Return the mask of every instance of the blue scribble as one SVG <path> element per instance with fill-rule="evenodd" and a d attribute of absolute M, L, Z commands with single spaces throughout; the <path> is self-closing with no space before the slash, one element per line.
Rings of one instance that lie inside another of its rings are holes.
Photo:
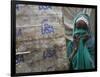
<path fill-rule="evenodd" d="M 46 52 L 45 50 L 43 54 L 43 59 L 45 59 L 53 57 L 57 57 L 56 52 L 54 49 L 50 48 L 48 48 Z"/>
<path fill-rule="evenodd" d="M 17 29 L 16 32 L 16 36 L 18 36 L 22 35 L 22 29 Z"/>
<path fill-rule="evenodd" d="M 45 10 L 52 9 L 52 7 L 50 6 L 40 5 L 39 8 L 39 10 Z"/>
<path fill-rule="evenodd" d="M 17 5 L 16 4 L 16 9 L 19 10 L 19 6 Z"/>
<path fill-rule="evenodd" d="M 45 34 L 54 33 L 54 30 L 53 26 L 46 23 L 44 24 L 43 25 L 41 29 L 42 34 Z"/>
<path fill-rule="evenodd" d="M 16 64 L 18 64 L 22 62 L 24 62 L 24 58 L 23 55 L 16 55 Z"/>

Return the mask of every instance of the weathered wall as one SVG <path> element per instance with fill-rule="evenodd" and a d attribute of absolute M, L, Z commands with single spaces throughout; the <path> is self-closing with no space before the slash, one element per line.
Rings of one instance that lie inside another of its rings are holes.
<path fill-rule="evenodd" d="M 28 72 L 36 72 L 51 71 L 68 70 L 68 62 L 66 50 L 66 41 L 64 37 L 65 33 L 64 32 L 64 27 L 62 21 L 62 8 L 60 7 L 49 6 L 45 6 L 27 5 L 17 5 L 16 12 L 16 37 L 16 47 L 17 47 L 16 51 L 16 55 L 26 52 L 31 52 L 26 54 L 25 53 L 22 57 L 24 60 L 21 62 L 16 64 L 16 71 L 17 73 Z"/>

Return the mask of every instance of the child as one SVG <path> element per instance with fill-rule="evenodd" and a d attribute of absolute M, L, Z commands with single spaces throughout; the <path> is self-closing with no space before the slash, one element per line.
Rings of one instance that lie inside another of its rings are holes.
<path fill-rule="evenodd" d="M 93 37 L 90 32 L 89 29 L 89 16 L 86 14 L 81 14 L 77 16 L 74 21 L 73 37 L 73 41 L 70 41 L 68 44 L 67 49 L 67 53 L 69 58 L 70 64 L 70 69 L 73 70 L 71 69 L 76 70 L 80 70 L 89 69 L 93 69 L 94 67 L 94 41 Z"/>

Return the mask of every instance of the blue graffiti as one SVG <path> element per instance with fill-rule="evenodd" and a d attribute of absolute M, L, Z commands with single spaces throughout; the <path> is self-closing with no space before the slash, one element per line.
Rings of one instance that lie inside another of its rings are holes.
<path fill-rule="evenodd" d="M 50 48 L 48 48 L 46 52 L 45 50 L 43 54 L 43 59 L 45 59 L 53 57 L 57 57 L 56 52 L 54 49 Z"/>
<path fill-rule="evenodd" d="M 16 32 L 16 36 L 18 36 L 22 35 L 22 29 L 17 29 Z"/>
<path fill-rule="evenodd" d="M 50 6 L 40 5 L 39 8 L 39 10 L 45 10 L 52 9 L 52 7 Z"/>
<path fill-rule="evenodd" d="M 41 33 L 44 34 L 54 33 L 54 30 L 53 26 L 46 23 L 44 24 L 43 25 L 41 29 Z"/>
<path fill-rule="evenodd" d="M 16 9 L 19 10 L 19 6 L 17 5 L 16 4 Z"/>
<path fill-rule="evenodd" d="M 24 62 L 24 58 L 23 55 L 16 55 L 16 64 L 18 64 L 22 62 Z"/>

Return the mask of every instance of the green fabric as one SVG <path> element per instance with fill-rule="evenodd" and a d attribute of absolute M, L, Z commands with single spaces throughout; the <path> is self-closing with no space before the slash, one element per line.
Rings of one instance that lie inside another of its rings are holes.
<path fill-rule="evenodd" d="M 86 18 L 88 21 L 89 19 L 89 18 L 87 14 L 84 14 L 80 12 L 81 13 L 77 14 L 78 15 L 74 18 L 73 23 L 74 28 L 73 31 L 73 37 L 75 34 L 74 33 L 78 31 L 79 30 L 81 29 L 78 29 L 75 27 L 75 24 L 78 18 L 82 16 Z M 84 30 L 87 32 L 90 32 L 86 30 Z M 81 32 L 83 30 L 79 31 Z"/>
<path fill-rule="evenodd" d="M 82 40 L 81 39 L 79 43 L 79 47 L 77 51 L 77 52 L 72 61 L 72 66 L 74 70 L 79 70 L 88 69 L 92 69 L 94 67 L 93 64 L 90 53 L 89 52 L 87 48 L 86 49 L 86 45 L 85 47 Z"/>
<path fill-rule="evenodd" d="M 74 34 L 80 34 L 87 33 L 86 30 L 82 30 L 80 29 L 78 30 L 79 29 L 75 30 L 76 31 L 72 34 L 76 35 Z"/>

